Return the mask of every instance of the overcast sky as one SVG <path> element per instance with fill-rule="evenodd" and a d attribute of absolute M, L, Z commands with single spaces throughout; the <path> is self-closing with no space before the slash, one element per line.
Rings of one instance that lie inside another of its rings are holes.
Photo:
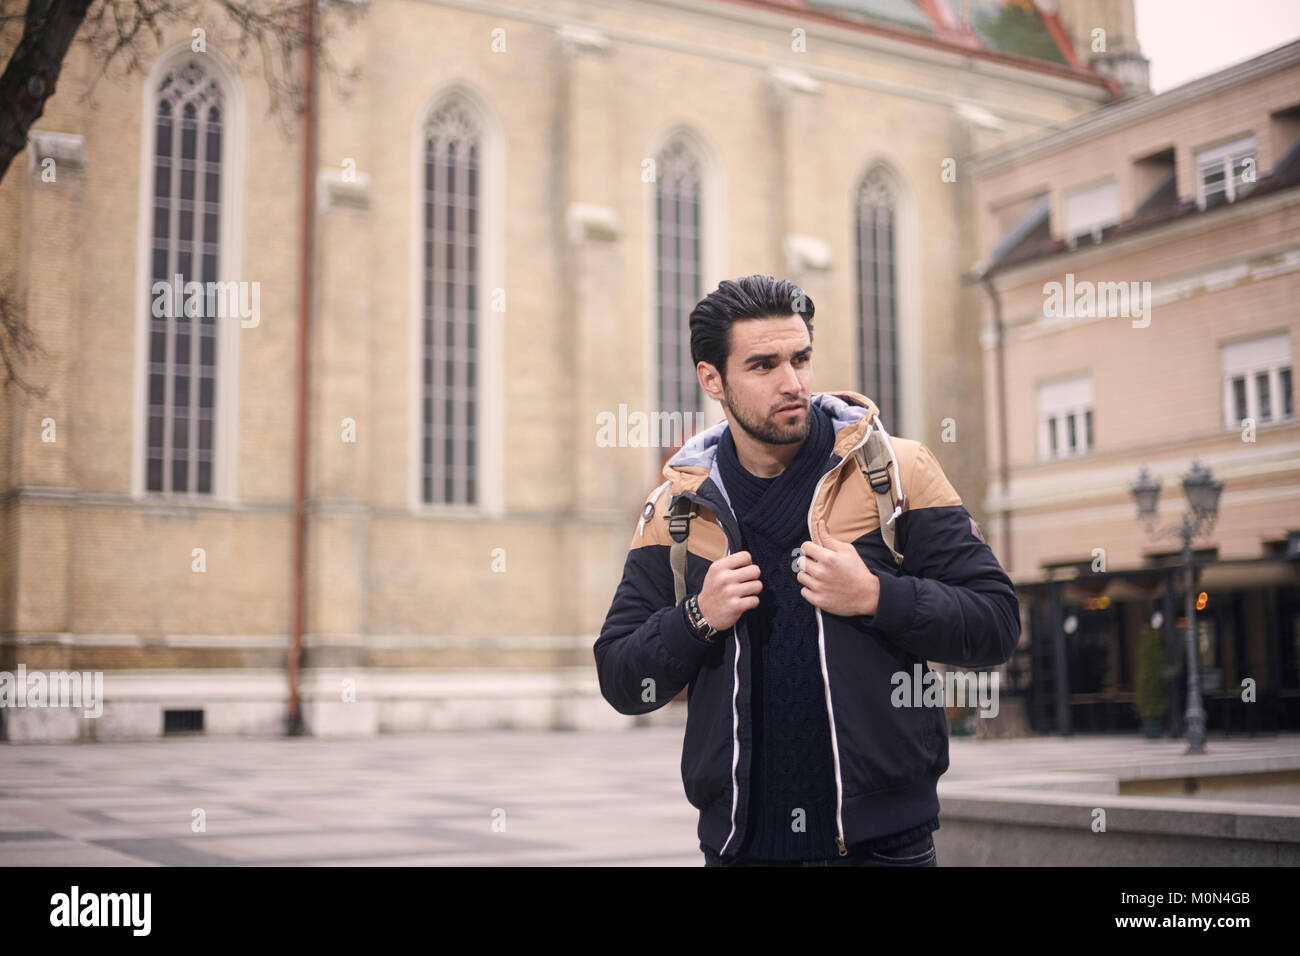
<path fill-rule="evenodd" d="M 1154 92 L 1160 92 L 1300 38 L 1300 0 L 1135 0 L 1138 38 L 1143 53 L 1150 61 L 1151 84 Z"/>

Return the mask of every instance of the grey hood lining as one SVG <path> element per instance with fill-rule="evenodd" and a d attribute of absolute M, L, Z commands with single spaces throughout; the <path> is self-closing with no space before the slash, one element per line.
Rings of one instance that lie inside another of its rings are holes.
<path fill-rule="evenodd" d="M 731 503 L 721 480 L 717 459 L 718 446 L 723 433 L 730 425 L 725 419 L 690 439 L 666 464 L 670 467 L 700 467 L 707 468 L 709 478 L 719 490 L 730 508 Z M 871 414 L 869 407 L 848 402 L 832 394 L 823 392 L 812 395 L 811 401 L 830 416 L 836 436 L 845 427 L 856 423 Z"/>

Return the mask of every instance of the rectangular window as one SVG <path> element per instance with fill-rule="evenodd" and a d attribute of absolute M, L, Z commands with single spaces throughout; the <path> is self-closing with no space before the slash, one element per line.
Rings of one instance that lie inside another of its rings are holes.
<path fill-rule="evenodd" d="M 1247 417 L 1247 404 L 1246 381 L 1243 375 L 1232 378 L 1235 413 L 1233 417 L 1234 427 Z"/>
<path fill-rule="evenodd" d="M 1268 421 L 1272 419 L 1269 386 L 1269 376 L 1267 372 L 1256 373 L 1256 383 L 1258 391 L 1259 417 L 1261 421 Z"/>
<path fill-rule="evenodd" d="M 1205 207 L 1213 207 L 1226 202 L 1226 178 L 1222 162 L 1217 162 L 1201 168 L 1201 182 L 1203 193 L 1203 202 Z"/>
<path fill-rule="evenodd" d="M 1092 381 L 1089 375 L 1045 384 L 1038 386 L 1039 456 L 1041 460 L 1050 460 L 1065 456 L 1081 455 L 1093 447 L 1092 412 L 1093 401 Z"/>
<path fill-rule="evenodd" d="M 1229 430 L 1239 429 L 1244 419 L 1259 424 L 1291 419 L 1294 415 L 1291 390 L 1291 373 L 1292 363 L 1290 333 L 1283 332 L 1250 340 L 1221 346 L 1221 359 L 1225 428 Z"/>
<path fill-rule="evenodd" d="M 1232 171 L 1231 185 L 1234 199 L 1239 198 L 1249 193 L 1258 177 L 1256 170 L 1256 161 L 1253 150 L 1249 154 L 1233 157 L 1231 161 Z"/>
<path fill-rule="evenodd" d="M 1119 201 L 1117 185 L 1113 179 L 1101 183 L 1068 192 L 1065 198 L 1066 237 L 1071 239 L 1088 234 L 1099 234 L 1101 230 L 1119 221 Z"/>
<path fill-rule="evenodd" d="M 1226 202 L 1232 202 L 1248 193 L 1258 178 L 1255 153 L 1254 135 L 1198 152 L 1196 156 L 1198 204 L 1203 210 Z"/>

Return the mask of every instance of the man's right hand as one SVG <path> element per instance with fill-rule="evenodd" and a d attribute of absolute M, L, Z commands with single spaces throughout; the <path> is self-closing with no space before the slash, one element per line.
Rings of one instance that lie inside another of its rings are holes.
<path fill-rule="evenodd" d="M 745 611 L 758 606 L 759 600 L 758 595 L 762 588 L 759 566 L 753 563 L 749 551 L 741 551 L 726 556 L 712 563 L 707 573 L 702 590 L 697 599 L 700 611 L 710 625 L 720 631 L 732 627 Z"/>

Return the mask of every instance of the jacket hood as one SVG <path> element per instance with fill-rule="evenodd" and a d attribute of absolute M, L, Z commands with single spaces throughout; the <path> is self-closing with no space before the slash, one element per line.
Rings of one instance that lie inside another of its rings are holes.
<path fill-rule="evenodd" d="M 721 490 L 722 483 L 717 473 L 716 457 L 721 436 L 730 424 L 725 419 L 694 436 L 665 463 L 661 474 L 668 480 L 671 493 L 675 496 L 687 491 L 695 492 L 710 476 Z M 860 442 L 880 409 L 869 397 L 852 391 L 812 393 L 811 403 L 830 415 L 835 432 L 834 452 L 842 458 L 848 450 Z"/>

